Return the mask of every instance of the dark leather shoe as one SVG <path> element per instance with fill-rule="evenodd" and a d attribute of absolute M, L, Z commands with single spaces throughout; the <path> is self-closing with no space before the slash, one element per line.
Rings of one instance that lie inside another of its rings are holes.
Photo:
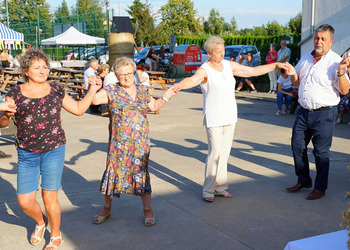
<path fill-rule="evenodd" d="M 297 183 L 297 184 L 291 187 L 286 188 L 287 191 L 292 192 L 296 192 L 302 189 L 303 188 L 308 188 L 312 187 L 312 184 L 303 184 Z"/>
<path fill-rule="evenodd" d="M 325 195 L 325 190 L 318 190 L 314 189 L 307 197 L 306 199 L 309 200 L 313 200 L 318 199 Z"/>

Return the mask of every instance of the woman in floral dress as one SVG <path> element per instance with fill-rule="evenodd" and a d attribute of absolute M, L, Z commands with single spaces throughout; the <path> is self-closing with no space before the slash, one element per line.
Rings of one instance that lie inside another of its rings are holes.
<path fill-rule="evenodd" d="M 101 193 L 105 195 L 104 202 L 104 208 L 99 214 L 95 216 L 93 221 L 96 225 L 102 223 L 111 216 L 112 197 L 120 197 L 120 193 L 141 196 L 143 204 L 145 220 L 145 225 L 150 226 L 154 225 L 155 221 L 151 205 L 151 191 L 150 178 L 148 170 L 148 164 L 150 148 L 150 144 L 149 127 L 147 117 L 147 110 L 158 111 L 168 100 L 172 96 L 176 94 L 171 87 L 164 93 L 163 97 L 156 100 L 149 95 L 145 87 L 141 85 L 136 85 L 134 76 L 136 71 L 135 63 L 129 58 L 124 57 L 116 59 L 113 69 L 119 81 L 116 85 L 107 86 L 98 92 L 95 96 L 92 102 L 95 105 L 108 103 L 110 110 L 110 134 L 106 168 L 101 183 L 100 189 Z M 101 84 L 96 76 L 89 77 L 89 82 L 97 84 Z"/>

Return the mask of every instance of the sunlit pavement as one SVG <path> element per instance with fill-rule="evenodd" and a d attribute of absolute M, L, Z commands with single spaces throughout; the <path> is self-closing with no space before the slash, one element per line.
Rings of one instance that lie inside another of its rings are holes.
<path fill-rule="evenodd" d="M 206 134 L 202 124 L 202 95 L 187 89 L 174 97 L 164 106 L 159 115 L 148 113 L 152 142 L 150 161 L 151 182 L 153 190 L 152 203 L 157 222 L 155 226 L 148 228 L 143 225 L 142 203 L 139 197 L 125 195 L 118 199 L 114 199 L 111 218 L 101 225 L 94 225 L 91 220 L 103 207 L 103 197 L 99 192 L 100 182 L 105 166 L 108 136 L 108 118 L 88 113 L 79 118 L 63 111 L 62 119 L 67 138 L 65 167 L 63 175 L 63 189 L 58 193 L 62 211 L 62 233 L 65 241 L 60 249 L 239 249 L 283 249 L 289 241 L 341 230 L 342 214 L 349 204 L 343 201 L 345 194 L 349 189 L 350 171 L 346 168 L 350 163 L 349 149 L 350 129 L 345 123 L 336 126 L 331 155 L 331 164 L 328 189 L 325 196 L 319 200 L 309 201 L 305 198 L 312 189 L 304 189 L 297 193 L 288 193 L 284 191 L 287 186 L 294 185 L 297 181 L 294 171 L 292 153 L 290 148 L 291 130 L 296 115 L 275 116 L 277 108 L 273 95 L 258 92 L 253 94 L 241 92 L 237 96 L 239 119 L 237 124 L 228 167 L 229 192 L 233 194 L 233 199 L 217 197 L 213 203 L 206 202 L 200 197 L 204 174 L 204 163 L 207 151 Z M 13 157 L 0 160 L 0 249 L 35 249 L 28 241 L 35 223 L 22 212 L 16 201 L 16 152 L 10 136 L 2 136 L 0 140 L 0 150 Z M 311 147 L 309 153 L 313 180 L 315 176 L 314 161 Z M 45 232 L 46 244 L 49 239 L 49 233 Z M 36 249 L 42 249 L 45 243 L 41 243 Z M 157 89 L 155 93 L 161 95 L 162 91 Z M 348 114 L 345 119 L 350 119 Z"/>

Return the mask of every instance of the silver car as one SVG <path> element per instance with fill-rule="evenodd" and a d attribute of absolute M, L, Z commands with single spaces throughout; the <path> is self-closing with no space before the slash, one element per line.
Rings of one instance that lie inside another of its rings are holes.
<path fill-rule="evenodd" d="M 229 60 L 230 60 L 231 56 L 235 56 L 236 58 L 236 62 L 238 62 L 240 54 L 241 55 L 244 57 L 249 53 L 253 56 L 253 61 L 257 61 L 256 65 L 260 65 L 261 63 L 260 53 L 256 47 L 257 46 L 251 45 L 227 45 L 229 46 L 225 46 L 225 55 L 224 59 Z"/>

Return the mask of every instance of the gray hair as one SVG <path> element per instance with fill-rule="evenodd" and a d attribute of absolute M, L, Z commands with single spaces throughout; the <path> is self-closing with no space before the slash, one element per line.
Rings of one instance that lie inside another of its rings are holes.
<path fill-rule="evenodd" d="M 277 45 L 275 43 L 271 43 L 270 46 L 272 46 L 276 51 Z"/>
<path fill-rule="evenodd" d="M 204 44 L 204 48 L 206 52 L 212 53 L 215 48 L 215 46 L 220 45 L 220 44 L 224 45 L 225 41 L 220 37 L 216 36 L 212 36 L 208 38 Z"/>
<path fill-rule="evenodd" d="M 91 59 L 89 62 L 89 66 L 91 66 L 96 63 L 98 63 L 98 60 L 96 59 Z"/>
<path fill-rule="evenodd" d="M 115 62 L 112 67 L 113 72 L 114 72 L 116 76 L 118 71 L 121 67 L 125 66 L 129 66 L 128 65 L 132 66 L 134 72 L 136 72 L 136 67 L 135 63 L 131 58 L 127 57 L 116 58 Z"/>
<path fill-rule="evenodd" d="M 315 34 L 319 32 L 327 32 L 327 30 L 330 34 L 331 39 L 333 40 L 335 30 L 334 29 L 331 25 L 325 24 L 324 24 L 320 26 L 316 29 Z"/>
<path fill-rule="evenodd" d="M 28 81 L 28 79 L 27 75 L 24 74 L 24 70 L 28 70 L 31 65 L 32 65 L 34 61 L 43 60 L 48 68 L 50 67 L 50 57 L 42 51 L 43 50 L 33 48 L 26 51 L 26 53 L 21 57 L 20 57 L 19 61 L 22 72 L 22 76 L 25 81 Z"/>

